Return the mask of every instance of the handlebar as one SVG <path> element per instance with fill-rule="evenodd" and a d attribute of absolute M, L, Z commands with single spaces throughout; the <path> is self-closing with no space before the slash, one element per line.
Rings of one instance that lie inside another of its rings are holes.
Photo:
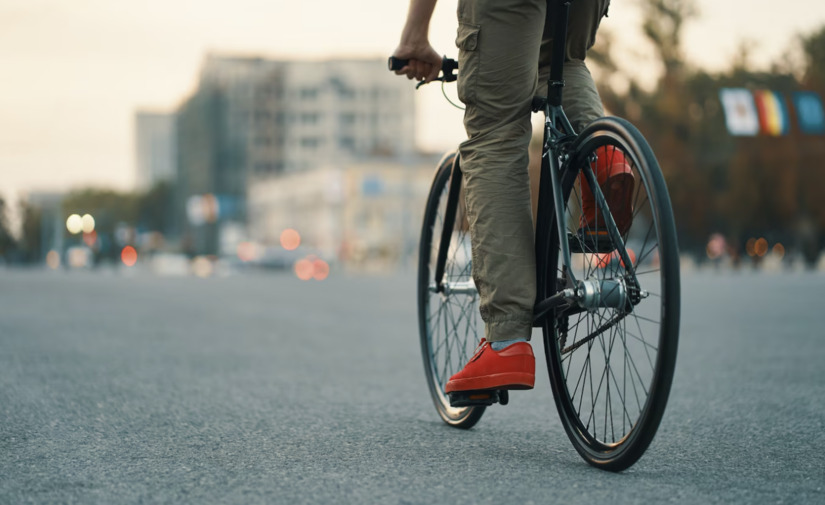
<path fill-rule="evenodd" d="M 455 81 L 458 78 L 455 72 L 458 68 L 458 61 L 445 57 L 442 59 L 441 76 L 435 79 L 436 81 L 451 82 Z M 402 59 L 391 56 L 388 60 L 388 69 L 391 71 L 396 71 L 401 69 L 409 64 L 409 59 Z M 417 88 L 424 84 L 423 80 L 415 87 Z"/>

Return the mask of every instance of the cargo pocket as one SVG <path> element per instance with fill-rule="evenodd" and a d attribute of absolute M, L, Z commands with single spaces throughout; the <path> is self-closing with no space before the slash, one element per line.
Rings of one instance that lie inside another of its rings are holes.
<path fill-rule="evenodd" d="M 459 66 L 457 88 L 458 96 L 461 101 L 466 104 L 470 104 L 475 101 L 476 87 L 476 80 L 479 70 L 479 52 L 477 51 L 480 26 L 460 22 L 458 28 L 456 41 L 456 45 L 459 50 Z"/>

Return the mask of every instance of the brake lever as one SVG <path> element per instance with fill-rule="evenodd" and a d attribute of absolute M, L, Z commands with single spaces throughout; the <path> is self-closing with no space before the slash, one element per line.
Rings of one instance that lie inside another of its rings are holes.
<path fill-rule="evenodd" d="M 418 82 L 415 88 L 416 90 L 420 88 L 422 86 L 429 83 L 437 81 L 444 81 L 446 80 L 442 77 L 437 77 L 439 78 L 436 78 L 431 81 L 425 81 L 423 80 Z"/>

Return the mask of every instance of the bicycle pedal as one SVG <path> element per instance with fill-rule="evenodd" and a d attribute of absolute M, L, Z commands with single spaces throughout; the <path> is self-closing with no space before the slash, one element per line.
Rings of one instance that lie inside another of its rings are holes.
<path fill-rule="evenodd" d="M 495 403 L 499 403 L 503 405 L 509 404 L 509 394 L 507 390 L 479 390 L 475 391 L 462 391 L 449 393 L 450 405 L 454 407 L 489 406 Z"/>
<path fill-rule="evenodd" d="M 598 233 L 585 233 L 582 229 L 576 234 L 568 233 L 568 240 L 571 253 L 609 253 L 614 251 L 615 247 L 607 231 L 601 231 Z"/>

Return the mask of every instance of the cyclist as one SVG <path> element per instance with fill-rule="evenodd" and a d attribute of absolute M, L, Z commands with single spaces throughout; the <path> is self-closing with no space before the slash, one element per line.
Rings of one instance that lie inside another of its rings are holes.
<path fill-rule="evenodd" d="M 446 392 L 494 389 L 531 389 L 534 385 L 535 358 L 529 343 L 536 292 L 535 253 L 528 169 L 528 147 L 532 132 L 530 116 L 532 97 L 546 94 L 552 36 L 549 24 L 545 27 L 547 0 L 459 0 L 456 44 L 459 50 L 458 96 L 466 106 L 464 123 L 468 138 L 459 148 L 472 246 L 472 274 L 480 296 L 480 312 L 485 325 L 485 337 L 468 363 L 446 383 Z M 589 123 L 605 114 L 594 81 L 584 62 L 587 51 L 592 47 L 602 17 L 607 15 L 609 0 L 576 0 L 571 4 L 564 70 L 566 85 L 563 105 L 576 131 L 580 131 Z M 437 78 L 442 59 L 429 42 L 427 30 L 437 0 L 411 0 L 400 43 L 392 55 L 410 62 L 395 73 L 427 82 Z M 621 154 L 598 153 L 596 175 L 611 209 L 622 209 L 613 215 L 622 234 L 630 226 L 631 214 L 629 200 L 634 184 L 632 173 Z M 583 182 L 581 234 L 605 225 L 597 215 L 592 195 Z"/>

